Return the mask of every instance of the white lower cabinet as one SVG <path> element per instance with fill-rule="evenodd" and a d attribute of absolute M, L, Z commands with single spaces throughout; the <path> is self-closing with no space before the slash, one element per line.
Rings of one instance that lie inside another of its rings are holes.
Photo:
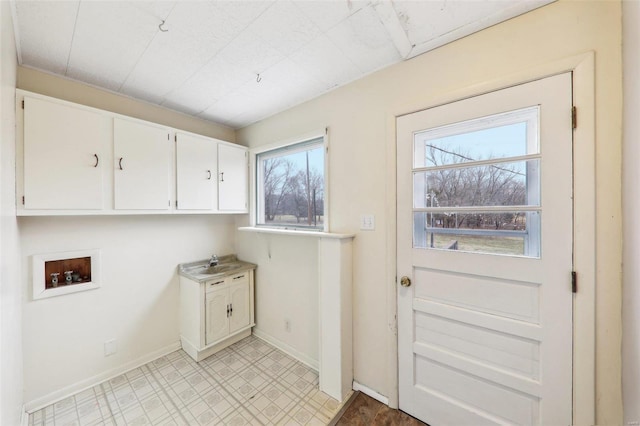
<path fill-rule="evenodd" d="M 229 291 L 227 287 L 219 290 L 214 290 L 206 293 L 205 298 L 205 344 L 210 344 L 219 340 L 229 335 Z"/>
<path fill-rule="evenodd" d="M 251 334 L 251 328 L 255 325 L 254 318 L 254 270 L 247 270 L 222 279 L 212 280 L 200 283 L 180 275 L 180 330 L 182 347 L 194 360 L 199 361 Z"/>

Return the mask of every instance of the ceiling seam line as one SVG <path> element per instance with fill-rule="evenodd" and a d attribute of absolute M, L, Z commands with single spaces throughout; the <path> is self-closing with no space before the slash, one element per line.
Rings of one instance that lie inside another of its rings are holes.
<path fill-rule="evenodd" d="M 76 16 L 74 21 L 74 25 L 70 44 L 69 49 L 67 60 L 66 62 L 64 75 L 66 76 L 68 72 L 70 59 L 73 46 L 75 37 L 75 33 L 77 26 L 78 19 L 81 3 L 79 0 L 76 12 Z"/>
<path fill-rule="evenodd" d="M 192 78 L 212 61 L 225 49 L 235 40 L 250 27 L 250 25 L 254 22 L 271 7 L 274 5 L 269 6 L 263 11 L 255 18 L 251 21 L 240 31 L 234 36 L 211 56 L 202 66 L 193 72 L 184 80 L 172 90 L 169 91 L 162 95 L 162 101 L 159 103 L 163 106 L 166 99 L 166 96 L 170 94 L 174 91 L 178 89 Z M 213 104 L 201 111 L 197 116 L 213 105 Z M 227 13 L 222 11 L 229 16 L 233 19 L 233 17 Z M 170 15 L 171 11 L 167 17 Z M 175 4 L 173 7 L 175 8 Z M 233 64 L 234 66 L 237 64 Z"/>
<path fill-rule="evenodd" d="M 149 41 L 143 52 L 140 55 L 131 69 L 122 82 L 119 86 L 117 90 L 118 93 L 122 93 L 123 88 L 135 70 L 152 43 L 158 35 L 157 30 L 154 35 Z M 175 8 L 177 3 L 174 3 L 174 5 L 166 16 L 165 21 L 167 20 Z"/>

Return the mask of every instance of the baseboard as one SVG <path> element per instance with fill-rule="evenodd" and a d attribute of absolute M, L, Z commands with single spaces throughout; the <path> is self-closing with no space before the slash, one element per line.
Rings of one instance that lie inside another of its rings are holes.
<path fill-rule="evenodd" d="M 319 367 L 319 361 L 314 359 L 307 355 L 301 352 L 287 344 L 272 336 L 254 327 L 253 335 L 257 337 L 274 346 L 302 363 L 315 370 L 318 371 Z"/>
<path fill-rule="evenodd" d="M 386 405 L 389 405 L 389 401 L 388 398 L 381 394 L 359 383 L 354 380 L 353 383 L 353 391 L 359 391 L 373 398 Z"/>
<path fill-rule="evenodd" d="M 32 413 L 38 410 L 77 393 L 83 391 L 103 382 L 154 360 L 182 348 L 180 342 L 175 342 L 160 349 L 125 364 L 89 378 L 75 383 L 41 397 L 25 403 L 25 412 Z"/>

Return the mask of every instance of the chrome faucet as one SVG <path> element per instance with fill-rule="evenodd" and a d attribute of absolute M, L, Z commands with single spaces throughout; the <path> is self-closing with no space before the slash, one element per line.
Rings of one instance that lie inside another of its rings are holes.
<path fill-rule="evenodd" d="M 218 265 L 219 261 L 218 256 L 214 254 L 215 255 L 212 255 L 209 261 L 209 265 L 210 267 L 214 267 Z"/>

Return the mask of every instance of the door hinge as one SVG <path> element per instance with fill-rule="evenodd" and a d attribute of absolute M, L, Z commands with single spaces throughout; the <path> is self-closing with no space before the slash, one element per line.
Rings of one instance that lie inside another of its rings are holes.
<path fill-rule="evenodd" d="M 577 110 L 575 106 L 573 106 L 572 109 L 572 128 L 575 129 L 577 128 Z"/>
<path fill-rule="evenodd" d="M 22 109 L 24 110 L 25 106 L 25 103 L 24 98 L 21 102 Z"/>
<path fill-rule="evenodd" d="M 573 293 L 577 293 L 577 273 L 574 271 L 571 272 L 572 280 L 572 291 Z"/>
<path fill-rule="evenodd" d="M 176 200 L 175 203 L 175 207 L 178 208 L 178 200 Z"/>
<path fill-rule="evenodd" d="M 22 196 L 22 204 L 25 205 L 25 196 Z"/>
<path fill-rule="evenodd" d="M 168 140 L 170 140 L 170 134 L 168 134 Z"/>
<path fill-rule="evenodd" d="M 174 137 L 174 141 L 177 142 L 177 133 Z"/>
<path fill-rule="evenodd" d="M 168 202 L 168 206 L 170 207 L 171 206 L 170 199 Z"/>

